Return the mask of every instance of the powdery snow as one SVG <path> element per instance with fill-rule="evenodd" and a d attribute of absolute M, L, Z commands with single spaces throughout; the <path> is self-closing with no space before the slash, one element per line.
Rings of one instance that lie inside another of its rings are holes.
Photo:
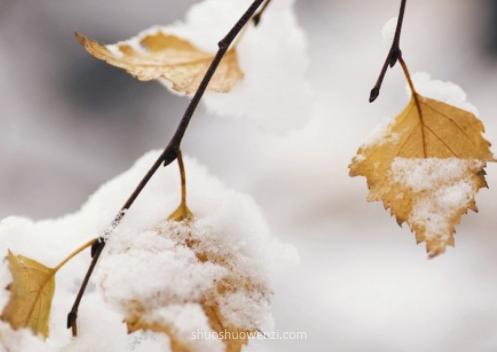
<path fill-rule="evenodd" d="M 399 141 L 400 135 L 396 133 L 389 134 L 389 128 L 390 124 L 387 120 L 386 122 L 380 123 L 368 136 L 363 143 L 363 148 L 366 148 L 376 146 L 380 146 L 387 143 Z"/>
<path fill-rule="evenodd" d="M 411 188 L 417 195 L 409 219 L 413 223 L 425 228 L 427 239 L 447 239 L 451 232 L 450 229 L 451 223 L 456 215 L 468 207 L 475 198 L 478 191 L 478 185 L 475 181 L 473 175 L 483 169 L 484 163 L 477 160 L 467 160 L 454 158 L 444 159 L 433 158 L 423 159 L 414 159 L 396 158 L 391 167 L 392 180 Z"/>
<path fill-rule="evenodd" d="M 208 92 L 205 97 L 204 102 L 209 112 L 228 118 L 246 118 L 265 130 L 273 132 L 282 132 L 304 126 L 310 119 L 309 108 L 312 104 L 314 94 L 308 82 L 307 71 L 309 65 L 307 40 L 297 21 L 294 10 L 294 0 L 280 0 L 272 2 L 257 29 L 250 25 L 240 38 L 237 46 L 241 68 L 245 75 L 243 81 L 237 84 L 229 94 L 223 94 Z M 178 22 L 172 25 L 163 27 L 165 31 L 185 38 L 206 51 L 213 52 L 217 51 L 217 44 L 227 33 L 252 2 L 251 0 L 207 0 L 192 6 L 184 22 Z"/>
<path fill-rule="evenodd" d="M 304 126 L 309 120 L 309 112 L 310 102 L 314 100 L 314 94 L 308 82 L 307 71 L 309 64 L 307 52 L 307 40 L 304 33 L 299 26 L 294 11 L 294 0 L 280 0 L 271 3 L 262 20 L 256 28 L 250 23 L 234 43 L 237 47 L 240 65 L 245 78 L 236 85 L 229 94 L 221 93 L 207 92 L 203 100 L 209 112 L 228 118 L 246 118 L 265 130 L 272 132 L 283 132 Z M 140 43 L 145 36 L 162 32 L 176 35 L 191 42 L 204 51 L 214 53 L 218 50 L 218 43 L 228 32 L 251 4 L 252 0 L 206 0 L 192 6 L 188 12 L 185 20 L 164 26 L 156 25 L 127 40 L 126 44 L 139 52 L 145 52 Z M 181 94 L 172 89 L 172 84 L 167 80 L 159 81 L 174 94 Z M 121 56 L 116 44 L 105 46 L 113 53 Z"/>
<path fill-rule="evenodd" d="M 467 96 L 464 90 L 456 84 L 439 80 L 435 80 L 431 78 L 430 74 L 423 72 L 417 72 L 412 75 L 412 78 L 417 91 L 423 96 L 434 99 L 470 112 L 477 116 L 479 115 L 478 110 L 475 106 L 467 101 Z M 408 94 L 410 97 L 411 92 L 409 87 L 407 87 Z"/>
<path fill-rule="evenodd" d="M 395 36 L 395 32 L 398 20 L 398 17 L 393 17 L 385 23 L 382 29 L 381 34 L 382 32 L 382 37 L 385 43 L 390 44 L 391 44 Z"/>
<path fill-rule="evenodd" d="M 67 312 L 89 260 L 89 255 L 82 254 L 59 273 L 50 327 L 51 333 L 50 340 L 43 344 L 29 333 L 2 332 L 2 336 L 10 334 L 12 338 L 3 340 L 5 345 L 30 344 L 37 347 L 22 347 L 23 352 L 48 350 L 70 352 L 90 351 L 132 350 L 130 346 L 145 344 L 152 347 L 146 351 L 167 351 L 167 337 L 151 333 L 136 343 L 133 335 L 128 336 L 122 321 L 126 312 L 125 303 L 134 298 L 144 303 L 151 314 L 145 318 L 174 321 L 174 330 L 184 335 L 196 326 L 207 328 L 196 301 L 209 296 L 223 305 L 221 313 L 227 321 L 251 328 L 269 329 L 273 325 L 270 309 L 272 275 L 299 261 L 294 247 L 281 244 L 271 237 L 265 221 L 258 207 L 250 197 L 226 188 L 193 159 L 185 158 L 188 181 L 189 205 L 196 217 L 191 227 L 166 221 L 167 217 L 179 203 L 179 175 L 175 165 L 160 170 L 111 237 L 96 274 L 97 292 L 91 284 L 81 308 L 78 338 L 72 340 L 64 325 Z M 148 168 L 158 156 L 160 152 L 150 152 L 143 157 L 128 171 L 101 187 L 78 212 L 58 219 L 35 222 L 22 218 L 9 218 L 0 222 L 1 250 L 6 253 L 9 248 L 16 253 L 27 255 L 48 265 L 55 265 L 69 252 L 83 242 L 105 230 L 120 206 Z M 232 295 L 216 296 L 212 293 L 216 283 L 222 280 L 246 280 L 257 284 L 257 290 L 234 290 Z M 11 280 L 4 266 L 0 276 L 3 287 Z M 6 302 L 8 293 L 4 289 L 0 293 L 0 303 Z M 198 351 L 208 351 L 201 341 L 195 341 Z M 201 252 L 210 259 L 204 262 L 198 257 Z M 198 317 L 192 321 L 184 316 Z M 217 256 L 226 262 L 214 260 Z M 114 339 L 100 338 L 106 335 Z"/>
<path fill-rule="evenodd" d="M 425 97 L 437 100 L 457 107 L 470 112 L 478 116 L 478 111 L 476 107 L 467 101 L 467 96 L 463 89 L 454 83 L 431 79 L 430 73 L 419 72 L 412 75 L 415 87 L 418 93 Z M 389 122 L 383 122 L 378 125 L 363 142 L 363 147 L 369 147 L 377 145 L 381 145 L 395 140 L 401 136 L 399 136 L 394 134 L 390 136 L 387 135 Z M 412 94 L 410 87 L 406 86 L 408 96 L 410 97 Z M 393 22 L 394 18 L 388 22 Z"/>

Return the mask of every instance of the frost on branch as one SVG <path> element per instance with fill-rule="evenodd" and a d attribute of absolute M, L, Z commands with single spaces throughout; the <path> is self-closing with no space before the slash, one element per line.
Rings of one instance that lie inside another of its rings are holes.
<path fill-rule="evenodd" d="M 430 80 L 427 74 L 416 76 L 420 91 L 436 97 L 449 103 L 423 97 L 415 92 L 405 110 L 389 125 L 378 129 L 360 149 L 350 165 L 351 176 L 366 176 L 370 191 L 368 199 L 372 201 L 383 201 L 385 208 L 390 209 L 399 224 L 407 222 L 416 236 L 418 243 L 425 242 L 430 256 L 435 256 L 444 252 L 447 245 L 454 245 L 455 227 L 468 209 L 476 210 L 475 197 L 480 188 L 487 186 L 484 175 L 487 161 L 494 161 L 490 148 L 490 143 L 483 137 L 484 125 L 473 113 L 454 106 L 476 111 L 466 100 L 465 92 L 453 84 Z"/>

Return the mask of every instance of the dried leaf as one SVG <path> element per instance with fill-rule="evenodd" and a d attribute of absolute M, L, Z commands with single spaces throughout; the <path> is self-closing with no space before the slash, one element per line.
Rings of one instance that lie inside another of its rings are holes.
<path fill-rule="evenodd" d="M 372 201 L 383 201 L 385 208 L 390 210 L 400 224 L 407 222 L 416 236 L 418 243 L 426 242 L 429 255 L 435 256 L 444 252 L 447 246 L 454 244 L 455 227 L 469 208 L 476 211 L 475 196 L 479 189 L 486 186 L 484 169 L 487 161 L 494 161 L 489 142 L 482 136 L 485 127 L 473 114 L 442 102 L 416 95 L 401 114 L 384 130 L 380 137 L 362 146 L 350 166 L 350 176 L 366 176 L 370 191 L 368 199 Z"/>
<path fill-rule="evenodd" d="M 174 35 L 157 31 L 153 33 L 147 34 L 113 45 L 102 45 L 79 33 L 75 34 L 81 44 L 91 55 L 112 65 L 123 69 L 141 81 L 157 80 L 164 80 L 177 92 L 187 94 L 193 94 L 197 89 L 214 57 L 215 56 L 197 48 L 189 42 Z M 233 48 L 228 51 L 221 62 L 208 87 L 212 91 L 225 93 L 230 91 L 239 80 L 243 79 L 243 73 L 239 66 L 237 50 Z"/>
<path fill-rule="evenodd" d="M 26 257 L 19 255 L 15 255 L 9 251 L 8 257 L 9 269 L 13 277 L 13 281 L 8 287 L 11 293 L 9 301 L 3 311 L 1 317 L 2 320 L 9 322 L 13 329 L 28 327 L 36 334 L 41 334 L 46 338 L 49 334 L 49 319 L 55 287 L 55 269 L 49 268 L 38 262 Z"/>
<path fill-rule="evenodd" d="M 214 331 L 224 338 L 223 341 L 225 345 L 225 352 L 241 352 L 243 347 L 248 344 L 248 337 L 255 331 L 242 330 L 232 327 L 227 326 L 223 323 L 223 319 L 217 306 L 204 303 L 202 307 L 208 319 L 209 324 Z M 127 317 L 126 322 L 128 333 L 133 333 L 139 331 L 150 331 L 167 334 L 170 339 L 170 347 L 172 352 L 191 352 L 192 348 L 187 340 L 183 340 L 177 335 L 174 327 L 163 323 L 153 322 L 149 322 L 142 319 L 145 314 L 142 308 L 138 308 L 139 304 L 136 301 L 137 305 L 134 309 L 137 313 L 131 316 Z"/>

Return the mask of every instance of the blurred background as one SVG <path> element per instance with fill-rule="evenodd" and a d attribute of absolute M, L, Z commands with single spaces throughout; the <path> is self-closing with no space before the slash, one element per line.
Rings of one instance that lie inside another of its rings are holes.
<path fill-rule="evenodd" d="M 394 116 L 406 102 L 404 83 L 398 68 L 389 72 L 379 101 L 371 106 L 366 100 L 389 48 L 379 34 L 384 23 L 398 13 L 398 1 L 388 0 L 365 1 L 303 0 L 296 2 L 298 21 L 307 34 L 310 60 L 309 77 L 327 125 L 327 143 L 316 141 L 328 159 L 321 158 L 313 170 L 299 162 L 314 155 L 299 155 L 279 173 L 273 169 L 268 177 L 251 177 L 250 167 L 257 167 L 250 143 L 260 132 L 238 120 L 213 117 L 200 108 L 185 139 L 185 151 L 203 163 L 226 184 L 251 194 L 262 207 L 275 235 L 298 246 L 303 264 L 276 283 L 275 314 L 279 330 L 307 330 L 309 340 L 300 342 L 281 341 L 258 343 L 258 350 L 279 351 L 497 351 L 497 166 L 488 167 L 490 188 L 479 195 L 480 214 L 467 216 L 458 230 L 456 248 L 436 260 L 427 261 L 423 248 L 415 246 L 413 236 L 405 229 L 400 230 L 379 204 L 367 204 L 365 180 L 347 178 L 347 165 L 361 141 L 378 123 Z M 106 43 L 127 38 L 154 24 L 165 24 L 183 18 L 192 0 L 85 0 L 0 0 L 0 219 L 13 214 L 40 219 L 54 217 L 74 211 L 104 182 L 128 168 L 142 153 L 167 143 L 188 101 L 169 93 L 157 83 L 140 83 L 126 74 L 90 57 L 74 39 L 73 32 L 77 30 Z M 409 2 L 402 47 L 412 71 L 428 71 L 437 79 L 454 81 L 463 87 L 486 124 L 488 139 L 497 142 L 497 0 L 419 0 Z M 285 179 L 287 174 L 303 175 L 300 189 Z M 310 195 L 308 199 L 300 199 L 299 192 Z"/>

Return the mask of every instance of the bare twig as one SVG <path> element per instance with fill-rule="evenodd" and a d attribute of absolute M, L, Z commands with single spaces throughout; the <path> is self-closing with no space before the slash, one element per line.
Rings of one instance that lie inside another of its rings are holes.
<path fill-rule="evenodd" d="M 181 143 L 193 115 L 211 80 L 224 56 L 235 39 L 245 26 L 253 17 L 265 0 L 254 0 L 253 2 L 238 21 L 228 33 L 218 44 L 219 48 L 204 77 L 189 104 L 172 139 L 159 157 L 155 162 L 125 203 L 115 218 L 110 229 L 92 245 L 92 260 L 71 310 L 67 317 L 67 327 L 72 329 L 74 337 L 77 333 L 77 316 L 80 303 L 92 274 L 95 267 L 105 247 L 107 238 L 111 233 L 119 224 L 126 213 L 134 203 L 147 184 L 157 171 L 161 165 L 167 166 L 177 159 L 180 152 Z M 271 1 L 267 0 L 266 6 Z"/>
<path fill-rule="evenodd" d="M 394 67 L 397 62 L 402 54 L 400 47 L 400 40 L 404 18 L 407 0 L 401 0 L 399 15 L 397 22 L 397 25 L 393 42 L 387 57 L 381 71 L 378 79 L 374 87 L 371 91 L 369 101 L 374 102 L 377 98 L 379 96 L 382 84 L 389 66 Z"/>
<path fill-rule="evenodd" d="M 264 13 L 267 9 L 269 5 L 271 2 L 271 0 L 266 0 L 266 1 L 262 7 L 257 14 L 254 15 L 252 20 L 255 26 L 258 26 Z"/>

